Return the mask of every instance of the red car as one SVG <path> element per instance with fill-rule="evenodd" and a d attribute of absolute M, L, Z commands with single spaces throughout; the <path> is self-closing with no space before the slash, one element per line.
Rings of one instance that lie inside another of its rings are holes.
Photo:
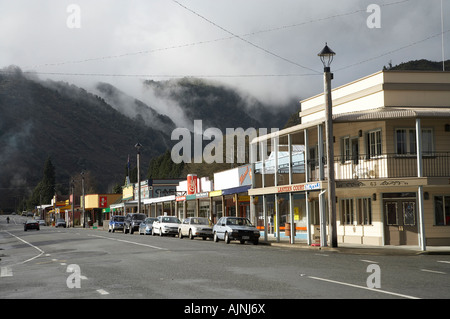
<path fill-rule="evenodd" d="M 36 220 L 27 220 L 24 224 L 24 231 L 27 231 L 29 229 L 34 229 L 38 230 L 40 229 L 39 222 Z"/>

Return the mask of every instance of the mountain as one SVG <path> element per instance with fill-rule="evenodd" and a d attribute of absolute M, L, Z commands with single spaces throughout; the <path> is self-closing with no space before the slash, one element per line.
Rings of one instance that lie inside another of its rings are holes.
<path fill-rule="evenodd" d="M 390 62 L 387 67 L 385 66 L 382 68 L 385 70 L 403 70 L 426 71 L 441 71 L 443 70 L 442 61 L 440 62 L 430 61 L 425 59 L 421 59 L 419 60 L 415 60 L 402 63 L 398 64 L 399 65 L 393 66 Z M 450 60 L 447 60 L 443 63 L 445 63 L 445 69 L 446 71 L 450 70 Z"/>
<path fill-rule="evenodd" d="M 89 171 L 95 176 L 99 192 L 107 192 L 111 185 L 123 182 L 128 154 L 135 163 L 136 154 L 135 144 L 139 142 L 143 145 L 142 158 L 148 159 L 157 156 L 171 147 L 170 132 L 163 132 L 146 125 L 141 120 L 133 119 L 119 112 L 101 98 L 73 85 L 62 82 L 32 80 L 24 76 L 19 68 L 9 67 L 0 73 L 0 208 L 9 209 L 26 197 L 42 177 L 42 168 L 46 159 L 50 156 L 56 169 L 57 189 L 68 191 L 71 176 L 78 176 L 82 170 Z"/>
<path fill-rule="evenodd" d="M 142 176 L 146 175 L 149 162 L 172 148 L 177 141 L 171 141 L 171 133 L 177 125 L 172 119 L 174 111 L 167 108 L 175 103 L 187 123 L 193 125 L 194 120 L 203 119 L 203 128 L 217 127 L 225 134 L 226 128 L 262 128 L 283 127 L 288 117 L 297 107 L 297 101 L 283 105 L 266 105 L 229 87 L 216 83 L 192 78 L 157 82 L 148 80 L 142 83 L 143 91 L 160 99 L 159 111 L 152 105 L 127 94 L 108 83 L 98 83 L 92 93 L 83 88 L 68 83 L 37 79 L 17 67 L 11 66 L 0 71 L 0 208 L 10 210 L 30 194 L 42 177 L 42 168 L 45 161 L 51 158 L 56 170 L 56 190 L 67 194 L 71 178 L 79 178 L 81 171 L 85 170 L 95 179 L 98 192 L 110 192 L 113 185 L 123 183 L 128 154 L 134 166 L 136 153 L 134 146 L 139 141 L 143 146 L 141 168 Z"/>
<path fill-rule="evenodd" d="M 264 103 L 249 95 L 239 92 L 234 88 L 226 86 L 220 83 L 194 78 L 183 78 L 165 81 L 156 81 L 150 80 L 144 81 L 144 87 L 152 92 L 159 98 L 172 101 L 179 105 L 188 123 L 192 125 L 194 120 L 202 120 L 203 128 L 213 127 L 218 128 L 225 134 L 226 128 L 243 128 L 244 130 L 248 128 L 282 128 L 291 114 L 300 107 L 296 98 L 286 103 L 281 103 L 276 105 Z"/>
<path fill-rule="evenodd" d="M 168 116 L 158 113 L 155 109 L 136 98 L 132 97 L 110 84 L 101 82 L 96 85 L 97 95 L 101 96 L 109 104 L 121 113 L 129 117 L 142 122 L 147 126 L 151 126 L 155 129 L 164 132 L 171 132 L 176 126 L 174 122 Z"/>

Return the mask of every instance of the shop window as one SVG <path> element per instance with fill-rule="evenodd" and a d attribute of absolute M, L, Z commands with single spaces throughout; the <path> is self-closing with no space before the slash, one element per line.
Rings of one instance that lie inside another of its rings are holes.
<path fill-rule="evenodd" d="M 450 196 L 436 196 L 434 197 L 435 217 L 435 225 L 440 226 L 450 225 Z"/>
<path fill-rule="evenodd" d="M 341 199 L 340 203 L 341 203 L 340 207 L 341 213 L 341 224 L 346 225 L 353 225 L 355 220 L 354 205 L 354 200 L 352 199 Z"/>
<path fill-rule="evenodd" d="M 358 224 L 363 225 L 372 225 L 372 215 L 371 198 L 367 197 L 368 198 L 358 198 L 357 201 L 358 222 Z"/>

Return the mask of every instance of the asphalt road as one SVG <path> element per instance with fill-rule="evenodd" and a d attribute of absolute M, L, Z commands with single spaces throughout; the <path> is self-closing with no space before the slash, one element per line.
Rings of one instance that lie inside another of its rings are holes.
<path fill-rule="evenodd" d="M 233 242 L 229 244 L 198 239 L 192 240 L 173 237 L 157 237 L 108 232 L 83 228 L 67 229 L 42 226 L 40 231 L 30 230 L 25 233 L 19 216 L 6 225 L 5 216 L 0 216 L 0 299 L 71 299 L 75 298 L 92 299 L 178 299 L 197 300 L 220 299 L 246 300 L 335 298 L 340 299 L 379 299 L 450 298 L 450 255 L 393 256 L 348 254 L 311 250 L 303 250 Z"/>

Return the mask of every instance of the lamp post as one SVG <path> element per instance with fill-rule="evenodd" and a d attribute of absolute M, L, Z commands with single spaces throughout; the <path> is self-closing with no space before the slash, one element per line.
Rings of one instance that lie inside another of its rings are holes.
<path fill-rule="evenodd" d="M 83 224 L 83 228 L 87 227 L 86 226 L 85 205 L 85 197 L 84 180 L 84 171 L 81 172 L 82 182 L 82 208 Z"/>
<path fill-rule="evenodd" d="M 135 146 L 135 147 L 137 150 L 137 189 L 138 197 L 137 212 L 140 213 L 141 213 L 141 199 L 140 180 L 140 150 L 142 149 L 142 145 L 138 142 Z"/>
<path fill-rule="evenodd" d="M 324 66 L 324 86 L 325 108 L 325 121 L 327 148 L 326 152 L 327 156 L 328 184 L 328 201 L 329 223 L 329 232 L 331 244 L 331 247 L 337 247 L 336 211 L 335 180 L 334 164 L 333 135 L 332 112 L 331 79 L 333 79 L 333 75 L 330 70 L 330 66 L 335 54 L 326 44 L 322 51 L 318 54 Z"/>
<path fill-rule="evenodd" d="M 74 220 L 74 206 L 75 202 L 74 193 L 75 182 L 73 178 L 71 181 L 71 205 L 72 223 L 72 227 L 76 226 L 75 225 Z M 69 222 L 69 228 L 70 226 L 70 220 Z"/>

